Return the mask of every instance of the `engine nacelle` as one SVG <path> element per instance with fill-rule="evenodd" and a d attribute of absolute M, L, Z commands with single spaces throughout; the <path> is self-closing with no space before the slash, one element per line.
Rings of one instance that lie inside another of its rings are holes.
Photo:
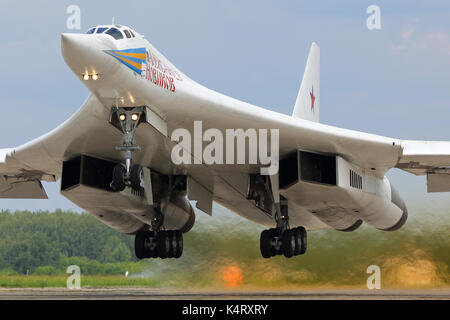
<path fill-rule="evenodd" d="M 391 202 L 397 206 L 402 212 L 402 213 L 401 217 L 397 223 L 391 227 L 387 229 L 382 229 L 385 231 L 394 231 L 399 229 L 406 223 L 408 216 L 408 211 L 406 205 L 404 201 L 399 194 L 392 184 L 390 182 L 391 194 Z"/>
<path fill-rule="evenodd" d="M 312 153 L 307 151 L 299 150 L 280 161 L 280 194 L 329 226 L 339 231 L 353 231 L 364 222 L 378 229 L 388 231 L 397 230 L 407 221 L 407 210 L 404 202 L 386 177 L 380 177 L 370 170 L 366 170 L 348 161 L 337 155 Z M 259 198 L 251 194 L 253 198 Z"/>
<path fill-rule="evenodd" d="M 136 192 L 128 188 L 120 192 L 115 192 L 110 185 L 112 178 L 112 170 L 117 163 L 107 160 L 85 155 L 81 155 L 63 163 L 61 186 L 61 193 L 75 204 L 92 214 L 105 224 L 122 233 L 133 234 L 148 227 L 154 219 L 156 210 L 164 210 L 163 228 L 167 230 L 179 230 L 186 233 L 193 227 L 195 220 L 195 212 L 186 197 L 186 186 L 185 177 L 180 176 L 182 182 L 171 194 L 169 201 L 165 198 L 169 177 L 152 171 L 151 178 L 153 201 L 153 206 L 149 204 L 144 192 Z"/>
<path fill-rule="evenodd" d="M 195 222 L 195 214 L 194 210 L 189 202 L 186 197 L 186 192 L 182 192 L 178 191 L 173 194 L 168 204 L 164 209 L 164 221 L 163 225 L 166 230 L 179 230 L 184 233 L 185 233 L 192 229 Z"/>

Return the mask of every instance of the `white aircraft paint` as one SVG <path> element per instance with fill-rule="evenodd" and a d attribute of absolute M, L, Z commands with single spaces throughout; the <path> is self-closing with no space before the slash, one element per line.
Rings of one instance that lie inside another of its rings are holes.
<path fill-rule="evenodd" d="M 435 190 L 450 191 L 449 175 L 441 169 L 450 166 L 450 142 L 408 141 L 339 128 L 319 123 L 320 59 L 318 46 L 313 43 L 292 117 L 255 106 L 218 93 L 197 83 L 182 73 L 146 40 L 144 36 L 125 26 L 100 26 L 108 29 L 112 27 L 119 29 L 124 39 L 114 39 L 110 34 L 63 34 L 61 38 L 62 54 L 69 67 L 91 93 L 85 103 L 72 117 L 52 131 L 21 146 L 0 150 L 0 174 L 5 177 L 18 177 L 34 181 L 55 181 L 61 177 L 62 162 L 83 153 L 117 161 L 124 161 L 124 154 L 114 149 L 121 141 L 122 134 L 108 123 L 110 108 L 114 106 L 147 106 L 153 115 L 149 125 L 137 127 L 135 141 L 144 149 L 134 155 L 134 162 L 166 174 L 186 174 L 195 182 L 208 198 L 218 202 L 244 217 L 260 224 L 274 226 L 273 218 L 257 209 L 246 197 L 249 173 L 259 173 L 259 165 L 174 165 L 170 160 L 171 149 L 174 144 L 169 138 L 172 131 L 182 127 L 193 133 L 194 120 L 203 121 L 203 130 L 214 128 L 224 131 L 229 128 L 279 129 L 280 159 L 299 149 L 335 155 L 342 159 L 343 173 L 352 168 L 363 178 L 364 189 L 356 190 L 344 182 L 348 177 L 342 179 L 337 188 L 302 182 L 282 192 L 289 200 L 291 226 L 302 225 L 308 229 L 335 228 L 341 230 L 351 228 L 360 219 L 380 229 L 388 229 L 401 219 L 402 211 L 393 201 L 391 186 L 384 173 L 395 167 L 417 174 L 433 173 L 442 175 Z M 126 208 L 111 206 L 106 199 L 103 208 L 88 192 L 81 206 L 98 216 L 104 211 L 127 214 Z M 145 223 L 145 218 L 138 218 L 135 211 L 136 220 L 129 220 L 126 228 L 110 225 L 121 232 L 132 233 Z M 11 186 L 5 178 L 0 183 L 0 196 L 11 195 Z M 35 197 L 44 197 L 45 193 L 37 191 L 35 182 L 31 191 Z M 124 35 L 125 30 L 133 33 L 134 37 L 128 38 Z"/>

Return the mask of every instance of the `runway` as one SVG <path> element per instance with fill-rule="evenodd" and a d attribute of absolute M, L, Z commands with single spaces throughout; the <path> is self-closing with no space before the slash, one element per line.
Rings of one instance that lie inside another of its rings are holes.
<path fill-rule="evenodd" d="M 243 299 L 258 300 L 270 299 L 305 300 L 401 300 L 450 300 L 450 289 L 410 290 L 316 290 L 294 291 L 185 291 L 169 289 L 141 288 L 134 287 L 130 288 L 91 288 L 75 290 L 71 290 L 62 288 L 26 289 L 18 289 L 0 288 L 0 300 L 103 300 L 219 300 L 239 300 Z"/>

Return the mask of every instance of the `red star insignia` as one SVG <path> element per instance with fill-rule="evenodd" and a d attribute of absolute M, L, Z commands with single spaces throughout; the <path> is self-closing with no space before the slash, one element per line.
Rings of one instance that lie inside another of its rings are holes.
<path fill-rule="evenodd" d="M 312 86 L 312 91 L 310 91 L 311 105 L 311 109 L 313 112 L 314 108 L 315 98 L 313 88 Z"/>

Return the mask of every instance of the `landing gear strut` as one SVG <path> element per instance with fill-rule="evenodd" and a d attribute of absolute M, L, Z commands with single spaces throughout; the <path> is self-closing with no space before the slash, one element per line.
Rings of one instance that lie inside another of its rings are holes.
<path fill-rule="evenodd" d="M 135 144 L 134 137 L 135 130 L 142 121 L 142 116 L 145 111 L 145 107 L 132 107 L 128 108 L 122 107 L 113 107 L 111 110 L 110 119 L 110 123 L 123 132 L 123 137 L 122 145 L 116 147 L 116 150 L 125 152 L 125 167 L 119 163 L 113 170 L 113 178 L 110 187 L 116 191 L 122 191 L 126 186 L 130 186 L 137 191 L 141 188 L 142 174 L 142 167 L 136 164 L 132 166 L 132 155 L 134 151 L 139 151 L 142 149 Z"/>
<path fill-rule="evenodd" d="M 278 176 L 253 176 L 252 179 L 253 179 L 252 183 L 256 184 L 263 185 L 265 191 L 264 195 L 269 197 L 273 205 L 273 216 L 276 223 L 276 228 L 272 228 L 267 230 L 262 231 L 260 238 L 260 250 L 263 258 L 270 258 L 270 257 L 283 254 L 283 255 L 288 258 L 306 253 L 307 243 L 307 234 L 304 227 L 298 227 L 291 229 L 289 225 L 288 204 L 287 200 L 279 194 L 278 185 Z M 257 202 L 259 201 L 258 196 L 253 194 L 252 196 Z"/>

